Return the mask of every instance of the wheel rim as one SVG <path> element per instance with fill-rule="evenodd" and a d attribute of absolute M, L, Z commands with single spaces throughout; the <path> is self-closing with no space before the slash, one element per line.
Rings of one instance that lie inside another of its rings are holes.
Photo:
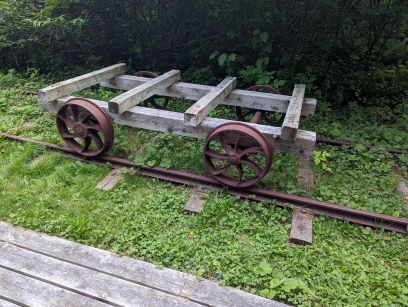
<path fill-rule="evenodd" d="M 219 181 L 228 186 L 242 188 L 252 186 L 259 182 L 268 172 L 272 163 L 272 151 L 269 143 L 266 137 L 256 129 L 246 124 L 240 123 L 227 123 L 219 126 L 211 131 L 206 138 L 204 152 L 204 163 L 209 173 Z"/>
<path fill-rule="evenodd" d="M 235 109 L 236 115 L 238 120 L 243 121 L 248 121 L 250 115 L 252 117 L 257 111 L 261 111 L 262 113 L 262 119 L 266 119 L 265 113 L 267 113 L 263 110 L 258 110 L 246 108 L 244 108 L 237 106 Z M 253 91 L 269 93 L 276 94 L 280 94 L 279 90 L 278 90 L 273 87 L 269 85 L 254 85 L 246 89 L 248 91 Z M 270 123 L 275 123 L 271 121 L 270 121 Z"/>
<path fill-rule="evenodd" d="M 113 145 L 114 139 L 114 134 L 112 124 L 107 115 L 96 105 L 90 101 L 85 99 L 73 98 L 60 108 L 56 117 L 56 124 L 60 135 L 68 146 L 72 149 L 84 156 L 90 157 L 99 155 L 105 152 Z"/>

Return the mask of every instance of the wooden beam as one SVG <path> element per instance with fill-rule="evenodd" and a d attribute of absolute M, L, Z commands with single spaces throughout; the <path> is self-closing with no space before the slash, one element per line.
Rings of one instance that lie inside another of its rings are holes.
<path fill-rule="evenodd" d="M 104 68 L 100 70 L 95 71 L 64 81 L 51 85 L 43 89 L 39 90 L 37 99 L 39 103 L 47 103 L 55 100 L 58 98 L 65 96 L 84 89 L 91 86 L 95 85 L 101 82 L 115 77 L 122 74 L 126 72 L 126 64 L 121 63 Z"/>
<path fill-rule="evenodd" d="M 281 139 L 288 141 L 294 141 L 298 130 L 301 113 L 304 99 L 305 89 L 305 85 L 300 84 L 296 84 L 293 91 L 286 114 L 282 127 L 282 132 Z"/>
<path fill-rule="evenodd" d="M 201 125 L 197 127 L 192 127 L 184 125 L 184 115 L 183 113 L 160 110 L 136 106 L 121 115 L 109 113 L 107 103 L 103 101 L 92 99 L 87 99 L 93 102 L 106 112 L 113 122 L 123 125 L 155 131 L 172 133 L 178 135 L 196 138 L 204 139 L 210 130 L 224 123 L 234 122 L 235 121 L 207 117 L 203 121 Z M 270 141 L 274 151 L 293 153 L 307 156 L 311 156 L 315 147 L 316 135 L 314 132 L 299 130 L 297 139 L 293 142 L 287 142 L 280 139 L 281 128 L 277 127 L 248 123 L 247 124 L 255 128 L 265 135 Z M 56 103 L 39 105 L 45 111 L 56 113 L 62 105 L 63 105 L 70 99 L 76 97 L 70 96 L 59 98 Z"/>
<path fill-rule="evenodd" d="M 241 90 L 236 89 L 231 92 L 232 93 L 219 103 L 225 105 L 237 106 L 281 113 L 286 113 L 291 96 Z M 204 85 L 178 82 L 170 86 L 157 92 L 157 95 L 180 98 L 197 101 L 203 97 L 215 87 Z M 128 75 L 122 75 L 101 83 L 101 86 L 116 89 L 129 90 L 139 85 L 147 82 L 151 80 L 150 78 L 139 77 Z M 317 103 L 316 99 L 310 98 L 306 98 L 304 102 L 301 114 L 304 116 L 309 115 L 314 115 Z"/>
<path fill-rule="evenodd" d="M 313 163 L 313 158 L 310 156 L 300 156 L 299 159 L 298 176 L 297 180 L 297 184 L 308 192 L 312 192 L 314 187 Z"/>
<path fill-rule="evenodd" d="M 184 121 L 186 125 L 191 126 L 197 127 L 202 121 L 219 103 L 223 99 L 229 95 L 236 85 L 237 78 L 232 77 L 227 77 L 219 84 L 215 87 L 203 97 L 190 107 L 184 114 Z"/>
<path fill-rule="evenodd" d="M 110 112 L 117 114 L 121 114 L 130 108 L 137 105 L 141 102 L 157 94 L 158 90 L 163 89 L 167 87 L 180 80 L 181 76 L 180 71 L 176 70 L 172 70 L 164 74 L 132 89 L 114 98 L 109 101 L 109 108 Z"/>
<path fill-rule="evenodd" d="M 290 242 L 298 244 L 312 244 L 313 240 L 313 215 L 312 211 L 308 209 L 298 208 L 293 208 L 292 219 L 292 226 L 290 234 Z"/>

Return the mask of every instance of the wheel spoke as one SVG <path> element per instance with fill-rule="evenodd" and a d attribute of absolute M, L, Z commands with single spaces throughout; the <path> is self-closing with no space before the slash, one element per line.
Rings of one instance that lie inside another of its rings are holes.
<path fill-rule="evenodd" d="M 228 153 L 234 152 L 233 151 L 233 150 L 231 146 L 227 143 L 223 134 L 221 133 L 220 132 L 219 137 L 220 143 L 224 150 Z"/>
<path fill-rule="evenodd" d="M 223 160 L 228 160 L 228 156 L 227 154 L 219 153 L 210 149 L 207 149 L 205 152 L 206 155 L 212 158 Z"/>
<path fill-rule="evenodd" d="M 67 125 L 71 127 L 75 126 L 74 125 L 74 121 L 71 119 L 65 116 L 60 115 L 56 116 Z"/>
<path fill-rule="evenodd" d="M 249 148 L 244 150 L 240 153 L 240 157 L 244 157 L 246 155 L 252 154 L 263 153 L 263 151 L 261 147 L 251 147 Z"/>
<path fill-rule="evenodd" d="M 245 164 L 252 168 L 256 174 L 256 176 L 260 176 L 262 172 L 262 170 L 260 166 L 258 164 L 251 160 L 245 159 L 241 159 L 241 163 Z"/>
<path fill-rule="evenodd" d="M 92 132 L 90 133 L 89 134 L 89 135 L 94 142 L 95 142 L 97 149 L 97 151 L 99 151 L 103 149 L 103 142 L 101 138 L 97 133 Z"/>
<path fill-rule="evenodd" d="M 89 148 L 92 142 L 92 141 L 91 137 L 86 137 L 84 140 L 84 146 L 82 150 L 82 152 L 87 151 Z"/>
<path fill-rule="evenodd" d="M 84 123 L 86 119 L 87 119 L 91 116 L 93 115 L 89 113 L 87 113 L 81 118 L 83 119 L 78 120 L 82 123 Z"/>
<path fill-rule="evenodd" d="M 93 130 L 99 132 L 103 131 L 102 130 L 102 127 L 98 124 L 93 123 L 89 122 L 91 123 L 86 123 L 84 124 L 88 130 Z"/>
<path fill-rule="evenodd" d="M 75 122 L 79 121 L 79 117 L 80 113 L 79 107 L 76 105 L 71 105 L 72 114 L 74 119 L 74 121 L 77 121 Z"/>
<path fill-rule="evenodd" d="M 234 147 L 234 151 L 236 154 L 240 140 L 242 139 L 243 133 L 240 133 L 240 134 L 235 143 Z"/>
<path fill-rule="evenodd" d="M 72 139 L 76 138 L 76 136 L 67 132 L 62 132 L 60 133 L 61 137 L 63 137 L 65 139 Z"/>
<path fill-rule="evenodd" d="M 213 169 L 212 174 L 218 176 L 216 175 L 220 175 L 222 174 L 231 167 L 231 165 L 229 162 L 227 165 L 223 167 L 218 169 L 219 168 L 214 168 L 214 171 Z"/>
<path fill-rule="evenodd" d="M 237 165 L 237 166 L 239 178 L 239 180 L 238 178 L 239 182 L 240 184 L 243 178 L 244 171 L 243 170 L 242 164 L 241 164 Z"/>

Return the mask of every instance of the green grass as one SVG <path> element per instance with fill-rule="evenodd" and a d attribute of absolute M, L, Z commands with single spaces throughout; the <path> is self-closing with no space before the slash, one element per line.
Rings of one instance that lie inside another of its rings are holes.
<path fill-rule="evenodd" d="M 189 188 L 172 185 L 128 172 L 123 181 L 110 191 L 99 191 L 94 187 L 109 171 L 108 167 L 75 161 L 35 145 L 18 143 L 0 138 L 0 219 L 19 225 L 76 241 L 218 281 L 222 284 L 234 286 L 253 293 L 292 304 L 309 305 L 408 305 L 408 256 L 406 236 L 358 226 L 322 217 L 314 218 L 314 244 L 310 246 L 298 246 L 287 243 L 291 220 L 291 211 L 266 204 L 238 200 L 220 191 L 213 192 L 209 197 L 203 213 L 199 215 L 185 215 L 182 210 L 189 196 Z M 360 146 L 339 148 L 319 147 L 315 155 L 316 164 L 315 168 L 316 186 L 313 196 L 323 200 L 388 214 L 406 216 L 401 196 L 396 192 L 397 178 L 393 173 L 397 160 L 380 149 L 368 150 Z M 115 126 L 116 141 L 111 153 L 134 159 L 139 162 L 161 165 L 203 173 L 202 154 L 202 141 L 119 126 Z M 55 128 L 53 115 L 39 112 L 34 97 L 7 90 L 0 92 L 0 130 L 56 143 L 61 143 Z M 290 193 L 305 193 L 296 185 L 297 159 L 294 155 L 275 154 L 272 172 L 262 182 L 263 186 Z M 365 140 L 371 140 L 369 132 L 363 133 L 356 122 L 354 127 L 342 128 L 340 136 L 364 134 Z M 115 93 L 94 89 L 85 93 L 89 97 L 106 99 Z M 407 132 L 401 123 L 384 122 L 393 134 Z M 334 115 L 314 127 L 319 131 L 339 119 Z M 233 116 L 228 108 L 215 109 L 214 115 Z M 405 145 L 394 137 L 387 145 Z M 183 108 L 183 102 L 177 101 L 173 108 Z M 315 125 L 311 117 L 305 121 L 305 125 Z M 19 78 L 19 86 L 29 87 Z"/>

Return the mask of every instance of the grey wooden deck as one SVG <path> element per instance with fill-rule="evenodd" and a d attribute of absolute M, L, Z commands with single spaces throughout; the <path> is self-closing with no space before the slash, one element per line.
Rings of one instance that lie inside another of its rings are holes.
<path fill-rule="evenodd" d="M 191 275 L 166 268 L 160 269 L 151 264 L 126 257 L 122 257 L 105 251 L 32 231 L 23 229 L 4 222 L 0 222 L 0 306 L 158 306 L 286 306 L 230 287 L 223 287 L 214 282 L 206 280 L 199 280 Z"/>

